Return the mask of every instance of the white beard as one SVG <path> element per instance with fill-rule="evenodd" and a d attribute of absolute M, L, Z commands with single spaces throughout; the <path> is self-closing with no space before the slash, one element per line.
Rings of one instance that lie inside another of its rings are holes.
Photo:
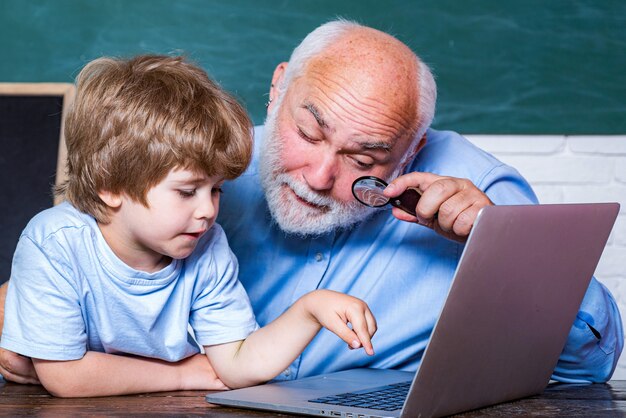
<path fill-rule="evenodd" d="M 282 100 L 282 96 L 275 104 L 273 111 L 269 114 L 265 122 L 264 141 L 261 148 L 260 157 L 260 175 L 269 209 L 273 218 L 283 231 L 304 236 L 313 235 L 321 235 L 340 228 L 348 228 L 353 225 L 364 220 L 378 210 L 359 204 L 356 200 L 348 203 L 340 202 L 328 196 L 314 191 L 305 183 L 297 180 L 285 172 L 281 159 L 282 142 L 277 127 L 277 118 Z M 316 206 L 312 207 L 299 201 L 293 194 L 297 195 L 301 199 Z"/>

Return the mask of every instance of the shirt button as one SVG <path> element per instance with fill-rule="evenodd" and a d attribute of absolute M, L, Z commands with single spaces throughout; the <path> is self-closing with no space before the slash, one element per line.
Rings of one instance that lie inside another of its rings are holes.
<path fill-rule="evenodd" d="M 285 377 L 289 377 L 291 376 L 291 372 L 290 369 L 286 369 L 283 373 L 283 374 Z"/>
<path fill-rule="evenodd" d="M 316 253 L 315 257 L 316 261 L 320 262 L 320 261 L 324 260 L 322 259 L 324 258 L 322 253 L 318 252 L 319 253 Z"/>

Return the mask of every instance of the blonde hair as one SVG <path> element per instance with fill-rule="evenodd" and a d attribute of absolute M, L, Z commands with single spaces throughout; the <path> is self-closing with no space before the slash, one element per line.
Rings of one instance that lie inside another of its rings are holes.
<path fill-rule="evenodd" d="M 241 105 L 207 76 L 205 72 L 182 57 L 143 55 L 126 60 L 106 57 L 97 59 L 86 65 L 76 78 L 77 90 L 76 99 L 66 118 L 65 131 L 68 153 L 67 164 L 68 180 L 55 191 L 81 211 L 93 215 L 99 222 L 108 223 L 108 208 L 98 195 L 100 191 L 124 194 L 148 207 L 146 196 L 149 189 L 159 183 L 172 169 L 183 168 L 232 179 L 240 175 L 250 163 L 252 148 L 252 123 Z"/>

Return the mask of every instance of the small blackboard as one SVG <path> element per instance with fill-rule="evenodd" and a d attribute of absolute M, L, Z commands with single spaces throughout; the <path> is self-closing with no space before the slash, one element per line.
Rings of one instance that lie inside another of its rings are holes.
<path fill-rule="evenodd" d="M 53 186 L 63 180 L 66 150 L 63 138 L 63 114 L 73 100 L 74 86 L 68 83 L 0 83 L 0 179 L 2 183 L 0 205 L 0 284 L 9 279 L 13 254 L 20 234 L 30 219 L 38 212 L 53 205 Z"/>

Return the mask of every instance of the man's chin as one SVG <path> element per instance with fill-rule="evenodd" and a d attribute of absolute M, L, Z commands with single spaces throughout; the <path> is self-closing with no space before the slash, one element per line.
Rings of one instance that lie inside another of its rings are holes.
<path fill-rule="evenodd" d="M 290 235 L 296 235 L 302 237 L 313 237 L 325 235 L 331 233 L 337 229 L 337 227 L 323 224 L 320 225 L 316 224 L 312 224 L 308 222 L 304 224 L 285 219 L 279 216 L 273 216 L 274 221 L 283 232 Z"/>
<path fill-rule="evenodd" d="M 334 231 L 351 229 L 356 225 L 372 215 L 374 211 L 359 212 L 354 214 L 344 214 L 340 216 L 332 212 L 328 213 L 328 208 L 321 209 L 317 209 L 305 204 L 304 203 L 291 203 L 289 210 L 271 210 L 273 219 L 283 232 L 290 234 L 297 235 L 304 237 L 309 236 L 319 236 L 334 232 Z"/>
<path fill-rule="evenodd" d="M 333 229 L 320 227 L 328 222 L 324 222 L 324 213 L 309 206 L 302 203 L 296 203 L 292 202 L 286 209 L 283 204 L 282 208 L 277 208 L 271 211 L 273 219 L 283 232 L 302 236 L 317 235 L 323 235 Z"/>

